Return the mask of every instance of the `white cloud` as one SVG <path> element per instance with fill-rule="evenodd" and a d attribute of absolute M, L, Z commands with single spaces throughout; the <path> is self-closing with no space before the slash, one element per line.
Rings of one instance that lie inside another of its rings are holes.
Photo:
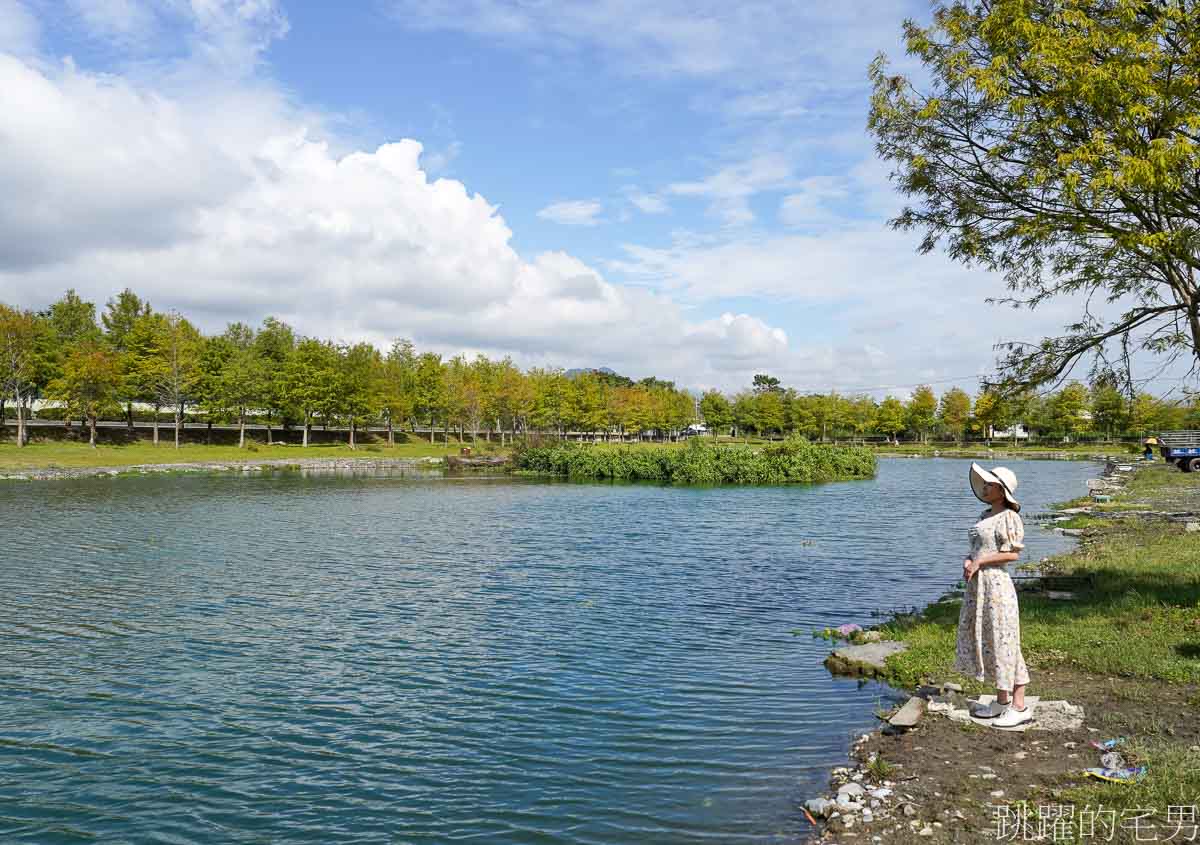
<path fill-rule="evenodd" d="M 622 190 L 631 204 L 644 214 L 655 215 L 664 214 L 670 211 L 670 206 L 661 196 L 647 193 L 635 186 L 628 186 Z"/>
<path fill-rule="evenodd" d="M 797 192 L 787 195 L 782 199 L 779 212 L 781 221 L 788 226 L 797 227 L 827 226 L 836 221 L 838 216 L 832 207 L 833 203 L 845 199 L 849 192 L 839 181 L 830 177 L 814 177 L 800 181 Z"/>
<path fill-rule="evenodd" d="M 0 0 L 0 51 L 6 51 L 19 55 L 25 55 L 33 49 L 39 36 L 40 28 L 35 18 L 18 0 Z"/>
<path fill-rule="evenodd" d="M 225 79 L 199 89 L 174 81 L 170 92 L 138 80 L 1 55 L 0 63 L 0 299 L 27 307 L 42 307 L 70 286 L 99 304 L 128 285 L 160 309 L 177 308 L 211 332 L 231 320 L 257 321 L 272 313 L 306 334 L 383 344 L 395 336 L 412 336 L 422 347 L 450 353 L 471 349 L 553 366 L 607 365 L 639 377 L 649 374 L 732 387 L 787 350 L 784 334 L 749 315 L 698 322 L 666 294 L 614 284 L 575 257 L 557 251 L 526 259 L 512 249 L 510 229 L 492 204 L 456 180 L 428 178 L 419 142 L 406 140 L 342 154 L 338 140 L 269 85 Z M 576 220 L 595 219 L 599 205 L 581 209 Z"/>
<path fill-rule="evenodd" d="M 69 6 L 94 36 L 111 38 L 122 43 L 142 40 L 150 36 L 157 25 L 156 16 L 151 5 L 143 0 L 70 0 Z"/>
<path fill-rule="evenodd" d="M 905 0 L 879 0 L 866 4 L 807 4 L 781 0 L 758 0 L 752 3 L 729 4 L 723 0 L 662 0 L 650 5 L 634 0 L 557 0 L 553 3 L 518 0 L 390 0 L 397 21 L 411 28 L 455 30 L 499 40 L 518 48 L 584 55 L 585 48 L 598 48 L 614 69 L 625 73 L 687 76 L 714 79 L 758 93 L 752 86 L 765 80 L 801 82 L 827 92 L 862 85 L 869 56 L 862 62 L 864 45 L 891 45 L 899 38 L 898 22 L 921 7 Z"/>
<path fill-rule="evenodd" d="M 603 210 L 602 204 L 594 200 L 575 200 L 557 202 L 545 207 L 536 213 L 538 218 L 563 225 L 580 226 L 594 226 L 602 222 L 598 216 Z"/>
<path fill-rule="evenodd" d="M 431 176 L 441 175 L 449 170 L 452 163 L 462 152 L 462 142 L 454 141 L 438 151 L 424 154 L 421 161 L 423 169 Z"/>
<path fill-rule="evenodd" d="M 749 206 L 749 198 L 762 191 L 785 189 L 794 184 L 793 167 L 785 155 L 769 153 L 756 156 L 721 169 L 704 180 L 673 183 L 667 187 L 666 192 L 680 196 L 703 197 L 711 199 L 710 213 L 730 225 L 741 225 L 753 222 L 755 217 Z"/>

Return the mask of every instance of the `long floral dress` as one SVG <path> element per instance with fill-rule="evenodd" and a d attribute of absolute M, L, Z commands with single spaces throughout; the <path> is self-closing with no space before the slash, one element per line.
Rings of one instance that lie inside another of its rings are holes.
<path fill-rule="evenodd" d="M 955 669 L 979 681 L 993 684 L 997 689 L 1011 691 L 1015 685 L 1028 684 L 1029 676 L 1021 650 L 1018 603 L 1015 589 L 1006 567 L 993 565 L 980 568 L 967 584 L 958 627 Z M 971 559 L 993 552 L 1020 552 L 1023 548 L 1024 527 L 1017 512 L 1007 508 L 994 515 L 989 507 L 983 512 L 979 521 L 968 531 Z"/>

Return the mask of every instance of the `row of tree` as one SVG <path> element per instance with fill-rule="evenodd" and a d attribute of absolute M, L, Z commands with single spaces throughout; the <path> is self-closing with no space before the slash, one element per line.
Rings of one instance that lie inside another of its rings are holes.
<path fill-rule="evenodd" d="M 210 422 L 237 422 L 242 446 L 248 419 L 264 422 L 270 443 L 275 425 L 303 425 L 303 444 L 307 447 L 313 422 L 346 427 L 351 448 L 364 425 L 386 425 L 390 445 L 398 427 L 427 427 L 430 433 L 457 430 L 458 436 L 515 437 L 518 433 L 583 431 L 609 434 L 673 436 L 695 420 L 695 398 L 668 382 L 650 378 L 638 382 L 603 370 L 569 374 L 553 369 L 520 370 L 510 361 L 419 353 L 410 341 L 398 338 L 384 354 L 368 343 L 346 344 L 298 335 L 286 323 L 268 317 L 258 329 L 236 322 L 219 335 L 205 336 L 180 314 L 158 312 L 129 289 L 110 300 L 97 321 L 95 306 L 71 291 L 44 311 L 32 312 L 0 305 L 0 424 L 8 401 L 15 402 L 20 445 L 27 442 L 26 420 L 35 399 L 60 401 L 68 416 L 84 420 L 94 445 L 97 420 L 124 415 L 132 430 L 135 404 L 153 407 L 155 444 L 159 443 L 159 415 L 165 408 L 173 414 L 176 447 L 186 413 L 201 413 Z"/>
<path fill-rule="evenodd" d="M 813 438 L 860 439 L 883 436 L 897 443 L 901 433 L 926 443 L 932 435 L 962 442 L 967 436 L 990 440 L 995 432 L 1023 427 L 1031 436 L 1077 439 L 1088 436 L 1108 438 L 1180 428 L 1200 428 L 1200 394 L 1187 401 L 1164 400 L 1143 392 L 1130 399 L 1109 382 L 1088 386 L 1076 381 L 1044 396 L 1033 393 L 1007 394 L 986 390 L 973 397 L 960 388 L 951 388 L 938 397 L 929 385 L 920 385 L 906 402 L 892 395 L 879 402 L 867 395 L 803 394 L 784 388 L 776 377 L 757 375 L 752 388 L 730 397 L 716 391 L 705 392 L 700 401 L 700 412 L 712 433 L 733 429 L 768 436 L 797 433 Z"/>
<path fill-rule="evenodd" d="M 180 314 L 159 312 L 128 289 L 109 301 L 97 320 L 96 307 L 70 291 L 41 313 L 0 306 L 0 425 L 10 401 L 15 404 L 19 444 L 27 442 L 26 420 L 35 399 L 60 402 L 67 417 L 84 420 L 94 444 L 97 420 L 124 415 L 132 430 L 135 405 L 153 408 L 154 442 L 159 443 L 159 415 L 165 408 L 173 415 L 176 446 L 186 413 L 199 414 L 210 423 L 238 423 L 243 446 L 247 421 L 265 422 L 269 443 L 275 426 L 301 426 L 306 447 L 314 423 L 346 427 L 351 447 L 364 426 L 385 425 L 390 445 L 398 428 L 424 428 L 433 433 L 510 438 L 533 431 L 548 433 L 585 432 L 598 436 L 673 436 L 701 418 L 712 433 L 775 435 L 800 434 L 816 440 L 914 437 L 990 438 L 994 431 L 1021 425 L 1034 434 L 1054 437 L 1113 436 L 1200 425 L 1200 400 L 1174 404 L 1141 392 L 1130 399 L 1108 381 L 1086 386 L 1076 381 L 1049 395 L 981 393 L 974 397 L 956 387 L 937 396 L 929 385 L 918 387 L 906 402 L 891 395 L 879 402 L 866 395 L 802 394 L 767 375 L 756 376 L 752 388 L 732 396 L 709 390 L 699 400 L 668 382 L 650 378 L 637 382 L 606 370 L 565 372 L 553 369 L 519 370 L 511 361 L 418 353 L 411 342 L 400 338 L 384 353 L 367 343 L 345 344 L 297 335 L 286 323 L 268 317 L 258 329 L 236 322 L 217 335 L 205 336 Z"/>

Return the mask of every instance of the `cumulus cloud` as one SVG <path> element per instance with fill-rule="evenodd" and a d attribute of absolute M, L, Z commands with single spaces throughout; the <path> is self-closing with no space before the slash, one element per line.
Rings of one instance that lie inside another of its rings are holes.
<path fill-rule="evenodd" d="M 603 210 L 602 204 L 594 200 L 559 201 L 537 211 L 537 217 L 545 220 L 563 225 L 582 226 L 597 226 L 601 221 L 598 216 Z"/>
<path fill-rule="evenodd" d="M 695 321 L 669 294 L 611 283 L 597 269 L 561 251 L 523 257 L 511 245 L 512 233 L 494 205 L 456 180 L 428 176 L 421 143 L 409 139 L 344 154 L 328 132 L 269 86 L 226 79 L 215 87 L 163 90 L 141 80 L 0 54 L 0 298 L 13 304 L 41 308 L 68 286 L 100 304 L 127 285 L 162 309 L 178 309 L 212 332 L 231 320 L 256 321 L 271 313 L 312 335 L 384 343 L 396 336 L 410 336 L 426 349 L 512 354 L 521 362 L 573 366 L 607 365 L 638 376 L 655 373 L 687 384 L 717 383 L 730 388 L 787 350 L 786 336 L 751 315 Z M 245 26 L 258 32 L 273 4 L 193 2 L 205 14 L 245 15 Z M 226 43 L 253 43 L 253 38 L 225 33 Z M 578 212 L 576 220 L 594 219 L 599 205 Z"/>

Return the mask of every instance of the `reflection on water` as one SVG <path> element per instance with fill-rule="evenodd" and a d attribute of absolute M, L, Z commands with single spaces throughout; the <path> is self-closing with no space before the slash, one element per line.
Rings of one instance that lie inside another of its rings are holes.
<path fill-rule="evenodd" d="M 967 529 L 982 507 L 968 492 L 966 460 L 882 461 L 876 480 L 808 487 L 692 489 L 431 476 L 414 469 L 357 475 L 302 472 L 0 484 L 0 643 L 0 841 L 251 843 L 447 842 L 471 838 L 488 843 L 791 842 L 807 830 L 798 802 L 824 785 L 829 767 L 843 762 L 849 734 L 868 728 L 881 687 L 830 679 L 820 664 L 826 646 L 806 632 L 847 621 L 870 623 L 869 609 L 928 602 L 957 579 Z M 1028 513 L 1081 492 L 1092 465 L 1014 461 Z M 1029 556 L 1054 552 L 1063 539 L 1030 527 Z"/>

